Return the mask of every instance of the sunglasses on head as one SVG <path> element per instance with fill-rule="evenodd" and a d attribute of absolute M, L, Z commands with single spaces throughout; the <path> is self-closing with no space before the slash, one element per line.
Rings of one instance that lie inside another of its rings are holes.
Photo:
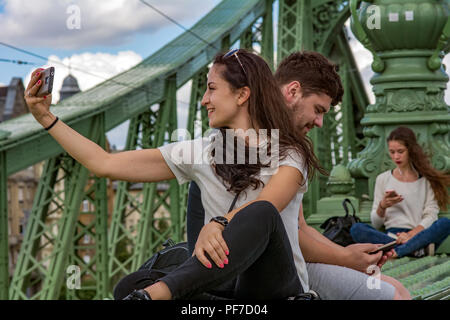
<path fill-rule="evenodd" d="M 233 49 L 231 50 L 223 56 L 223 58 L 227 58 L 231 56 L 235 56 L 243 71 L 246 77 L 247 75 L 247 74 L 243 65 L 239 58 L 237 52 L 238 54 L 239 49 Z"/>

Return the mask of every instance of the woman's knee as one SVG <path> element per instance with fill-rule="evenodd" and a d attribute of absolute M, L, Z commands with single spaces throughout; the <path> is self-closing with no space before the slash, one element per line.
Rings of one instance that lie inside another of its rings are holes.
<path fill-rule="evenodd" d="M 393 300 L 411 300 L 411 297 L 409 291 L 404 287 L 402 283 L 395 279 L 391 277 L 385 275 L 381 275 L 381 280 L 386 282 L 390 284 L 394 287 L 395 290 Z"/>
<path fill-rule="evenodd" d="M 246 215 L 250 213 L 251 214 L 253 214 L 259 218 L 257 219 L 271 219 L 275 217 L 280 218 L 280 214 L 278 210 L 276 208 L 271 202 L 264 200 L 259 200 L 252 203 L 245 208 L 243 209 L 247 209 Z"/>
<path fill-rule="evenodd" d="M 450 219 L 443 217 L 444 218 L 439 218 L 436 222 L 435 220 L 435 224 L 444 229 L 449 231 L 450 233 Z"/>
<path fill-rule="evenodd" d="M 351 237 L 356 236 L 362 231 L 366 229 L 366 225 L 363 223 L 356 223 L 352 225 L 350 229 L 350 234 L 353 236 Z"/>

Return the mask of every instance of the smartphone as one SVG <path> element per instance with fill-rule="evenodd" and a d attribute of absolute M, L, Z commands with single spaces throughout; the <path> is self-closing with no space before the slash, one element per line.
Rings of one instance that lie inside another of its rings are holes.
<path fill-rule="evenodd" d="M 389 194 L 390 197 L 394 197 L 398 195 L 395 190 L 386 190 L 386 193 Z"/>
<path fill-rule="evenodd" d="M 53 83 L 55 71 L 54 67 L 50 67 L 41 72 L 41 76 L 40 79 L 42 82 L 42 84 L 37 94 L 37 97 L 42 97 L 48 95 L 52 93 Z"/>
<path fill-rule="evenodd" d="M 397 245 L 397 243 L 396 241 L 392 241 L 392 242 L 386 244 L 378 248 L 374 251 L 373 251 L 368 254 L 375 254 L 381 251 L 386 252 L 390 251 L 393 248 Z"/>

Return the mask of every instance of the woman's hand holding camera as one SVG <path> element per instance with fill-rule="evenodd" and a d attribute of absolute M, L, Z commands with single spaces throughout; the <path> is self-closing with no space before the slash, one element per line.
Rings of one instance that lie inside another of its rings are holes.
<path fill-rule="evenodd" d="M 39 68 L 33 72 L 29 83 L 25 91 L 25 99 L 28 107 L 30 111 L 34 117 L 42 126 L 46 128 L 53 123 L 56 118 L 49 110 L 51 104 L 52 96 L 51 94 L 43 97 L 39 97 L 36 95 L 42 85 L 42 80 L 40 80 L 41 72 L 45 69 Z"/>

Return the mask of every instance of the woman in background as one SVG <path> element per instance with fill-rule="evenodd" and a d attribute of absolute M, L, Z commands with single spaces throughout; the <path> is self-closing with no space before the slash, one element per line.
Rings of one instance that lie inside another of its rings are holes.
<path fill-rule="evenodd" d="M 417 142 L 414 132 L 406 127 L 399 127 L 392 131 L 387 140 L 390 157 L 395 162 L 396 166 L 393 170 L 389 170 L 380 174 L 376 180 L 373 206 L 371 213 L 371 220 L 374 227 L 361 223 L 353 225 L 351 229 L 351 234 L 355 242 L 368 243 L 389 243 L 396 239 L 397 244 L 395 248 L 393 258 L 407 256 L 420 257 L 432 252 L 434 247 L 438 247 L 447 237 L 450 233 L 450 221 L 447 217 L 438 219 L 439 209 L 446 211 L 449 200 L 447 188 L 450 180 L 450 176 L 433 168 L 428 157 Z M 386 233 L 376 230 L 384 226 Z"/>

